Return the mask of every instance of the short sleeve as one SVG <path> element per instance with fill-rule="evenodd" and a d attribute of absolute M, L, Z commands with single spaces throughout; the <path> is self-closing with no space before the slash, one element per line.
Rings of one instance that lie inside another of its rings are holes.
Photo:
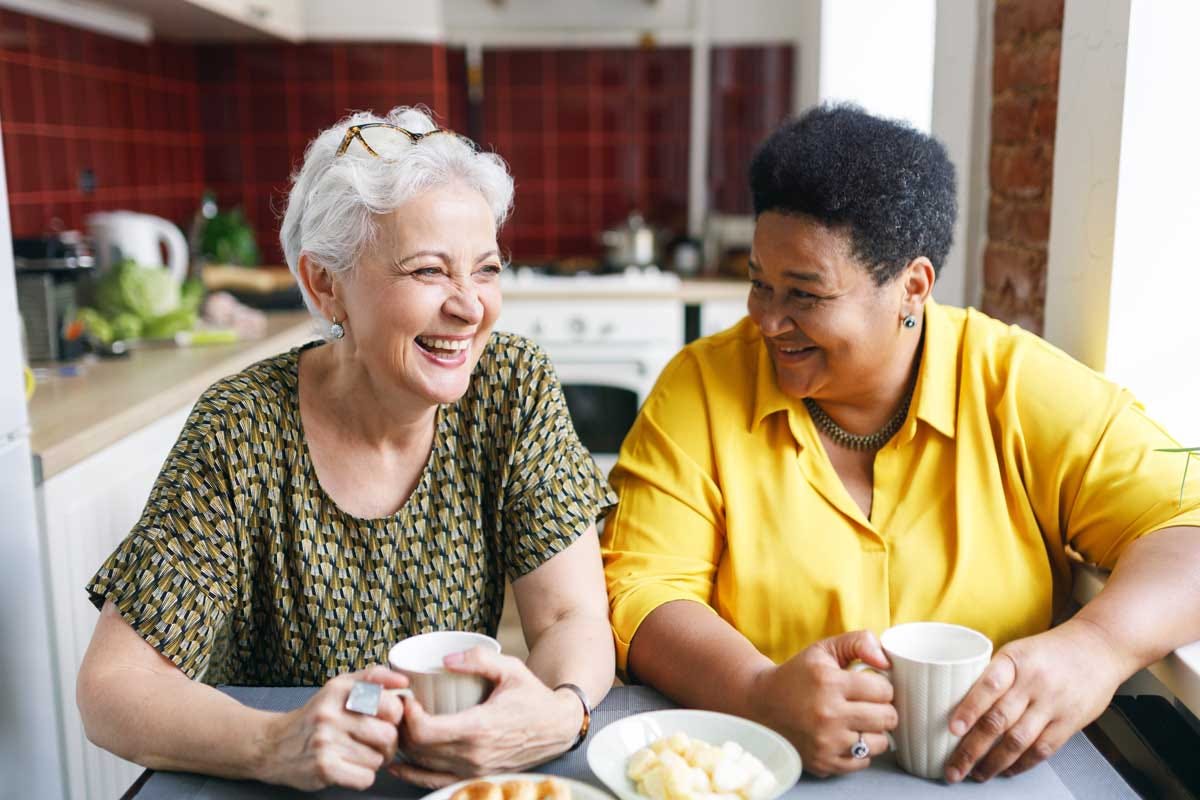
<path fill-rule="evenodd" d="M 1180 445 L 1152 418 L 1130 393 L 1049 346 L 1041 344 L 1027 349 L 1014 364 L 1014 391 L 1022 435 L 1012 439 L 1027 451 L 1017 462 L 1023 464 L 1026 489 L 1043 530 L 1059 534 L 1052 538 L 1056 546 L 1071 548 L 1087 562 L 1111 571 L 1127 545 L 1139 538 L 1160 529 L 1180 525 L 1200 526 L 1200 470 L 1194 464 L 1181 496 L 1184 456 L 1160 451 Z"/>
<path fill-rule="evenodd" d="M 629 646 L 642 621 L 659 606 L 677 600 L 691 600 L 710 607 L 714 578 L 725 544 L 723 499 L 716 481 L 712 450 L 713 424 L 705 399 L 705 388 L 696 360 L 685 350 L 665 369 L 623 445 L 611 479 L 620 499 L 616 512 L 608 519 L 601 543 L 619 670 L 626 671 Z"/>
<path fill-rule="evenodd" d="M 548 359 L 542 352 L 531 346 L 527 363 L 521 371 L 519 391 L 514 394 L 512 449 L 507 471 L 510 477 L 504 492 L 502 514 L 505 569 L 512 580 L 526 574 L 569 546 L 602 517 L 616 502 L 616 497 L 588 451 L 578 438 L 560 385 Z"/>
<path fill-rule="evenodd" d="M 206 411 L 203 397 L 192 413 L 159 474 L 143 512 L 130 534 L 111 554 L 87 586 L 91 601 L 99 608 L 109 599 L 132 628 L 191 678 L 213 680 L 210 668 L 216 663 L 219 671 L 229 639 L 228 630 L 236 590 L 237 564 L 229 477 L 221 463 L 211 414 Z"/>

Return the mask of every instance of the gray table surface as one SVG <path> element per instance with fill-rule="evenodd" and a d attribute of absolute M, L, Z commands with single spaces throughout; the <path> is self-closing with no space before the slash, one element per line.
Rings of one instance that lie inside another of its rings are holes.
<path fill-rule="evenodd" d="M 917 798 L 952 796 L 956 798 L 1012 798 L 1112 800 L 1139 797 L 1083 734 L 1077 734 L 1047 762 L 1014 778 L 1000 778 L 981 784 L 968 781 L 954 786 L 913 777 L 901 771 L 890 755 L 874 759 L 866 771 L 828 779 L 805 777 L 784 795 L 785 800 L 864 797 Z M 234 781 L 185 773 L 154 772 L 136 795 L 139 800 L 159 800 L 163 798 L 187 798 L 191 800 L 230 800 L 244 798 L 282 798 L 298 796 L 298 791 L 249 781 Z M 676 707 L 669 700 L 645 687 L 616 687 L 594 712 L 592 729 L 596 732 L 611 722 L 638 712 Z M 316 690 L 309 687 L 227 687 L 222 690 L 248 706 L 270 710 L 290 710 L 303 704 Z M 364 792 L 333 788 L 305 796 L 317 798 L 419 798 L 428 791 L 404 783 L 382 771 L 373 787 Z M 586 746 L 539 767 L 536 771 L 576 779 L 607 790 L 586 765 Z"/>

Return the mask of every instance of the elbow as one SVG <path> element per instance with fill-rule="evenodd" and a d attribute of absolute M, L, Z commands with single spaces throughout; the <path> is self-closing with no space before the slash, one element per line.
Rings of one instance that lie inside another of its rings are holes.
<path fill-rule="evenodd" d="M 102 722 L 106 715 L 101 707 L 104 694 L 104 682 L 94 669 L 90 669 L 86 658 L 76 678 L 75 701 L 87 739 L 93 744 L 104 749 L 110 749 Z"/>

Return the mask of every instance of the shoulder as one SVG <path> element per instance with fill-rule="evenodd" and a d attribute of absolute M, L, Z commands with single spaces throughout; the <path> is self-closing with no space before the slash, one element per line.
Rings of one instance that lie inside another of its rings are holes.
<path fill-rule="evenodd" d="M 703 397 L 709 405 L 721 406 L 730 403 L 738 407 L 743 406 L 755 383 L 761 348 L 761 338 L 756 327 L 748 317 L 722 332 L 690 342 L 674 356 L 660 374 L 650 396 L 656 404 L 698 401 Z"/>
<path fill-rule="evenodd" d="M 945 309 L 949 321 L 961 329 L 959 370 L 963 381 L 977 387 L 976 397 L 988 403 L 991 409 L 1011 408 L 1024 420 L 1042 419 L 1051 428 L 1061 426 L 1064 420 L 1075 420 L 1079 427 L 1088 427 L 1089 423 L 1101 425 L 1119 409 L 1133 402 L 1132 396 L 1123 388 L 1034 333 L 1002 322 L 973 309 Z"/>
<path fill-rule="evenodd" d="M 196 431 L 212 432 L 233 430 L 253 422 L 260 426 L 274 423 L 288 416 L 286 409 L 292 404 L 297 385 L 297 366 L 301 347 L 262 360 L 235 374 L 220 379 L 206 389 L 196 404 L 189 422 L 189 427 Z"/>

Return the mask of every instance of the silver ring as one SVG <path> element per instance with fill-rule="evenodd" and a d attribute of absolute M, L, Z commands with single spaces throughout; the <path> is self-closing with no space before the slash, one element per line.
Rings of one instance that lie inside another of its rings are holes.
<path fill-rule="evenodd" d="M 345 703 L 346 710 L 365 715 L 373 716 L 377 714 L 382 691 L 382 687 L 378 684 L 360 680 L 356 680 L 353 685 Z"/>
<path fill-rule="evenodd" d="M 850 754 L 853 759 L 865 759 L 869 757 L 870 753 L 869 747 L 865 741 L 864 736 L 861 732 L 856 742 L 850 747 Z"/>

